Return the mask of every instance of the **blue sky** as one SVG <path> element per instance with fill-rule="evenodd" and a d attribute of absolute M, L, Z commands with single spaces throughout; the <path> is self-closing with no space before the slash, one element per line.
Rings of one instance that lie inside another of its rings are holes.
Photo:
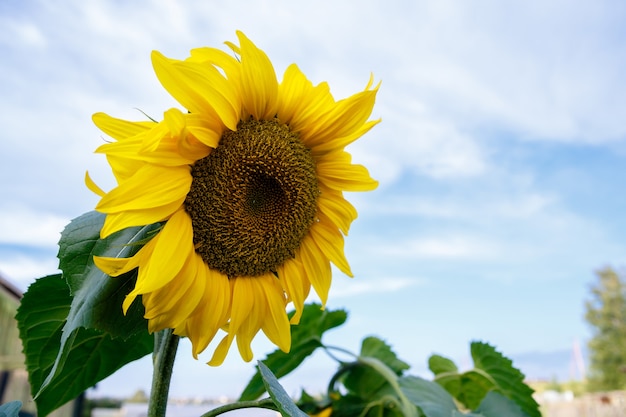
<path fill-rule="evenodd" d="M 0 1 L 0 191 L 0 272 L 24 290 L 34 278 L 56 271 L 56 244 L 64 224 L 94 207 L 98 199 L 82 184 L 86 169 L 104 189 L 114 185 L 104 158 L 92 152 L 103 140 L 90 118 L 96 111 L 134 120 L 142 117 L 137 108 L 157 117 L 177 103 L 160 87 L 149 62 L 153 48 L 175 58 L 184 59 L 192 47 L 221 45 L 241 29 L 272 58 L 278 74 L 295 61 L 314 83 L 327 80 L 337 99 L 363 89 L 371 72 L 382 84 L 373 116 L 384 121 L 350 148 L 356 162 L 365 164 L 380 182 L 378 191 L 347 196 L 360 211 L 345 245 L 355 279 L 335 273 L 328 308 L 346 308 L 351 313 L 347 325 L 329 334 L 326 342 L 356 351 L 363 336 L 376 335 L 387 340 L 416 373 L 424 373 L 427 356 L 436 351 L 466 365 L 470 340 L 485 339 L 508 355 L 565 350 L 590 336 L 583 318 L 585 298 L 596 269 L 606 266 L 623 267 L 626 257 L 625 193 L 626 121 L 626 4 L 618 1 L 392 1 L 257 1 L 170 2 L 70 1 L 53 5 L 46 1 Z M 253 369 L 232 353 L 222 368 L 211 368 L 190 358 L 189 345 L 183 342 L 172 386 L 173 395 L 237 395 Z M 102 383 L 96 392 L 118 394 L 149 387 L 150 361 L 146 357 Z M 324 355 L 318 355 L 297 375 L 284 382 L 294 393 L 302 386 L 321 390 L 335 366 Z M 273 348 L 260 337 L 255 350 L 259 359 Z"/>

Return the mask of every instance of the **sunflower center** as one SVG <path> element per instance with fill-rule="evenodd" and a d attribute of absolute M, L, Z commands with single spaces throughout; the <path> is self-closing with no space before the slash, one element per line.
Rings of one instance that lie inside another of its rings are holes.
<path fill-rule="evenodd" d="M 256 276 L 273 271 L 286 260 L 292 258 L 315 219 L 319 191 L 318 187 L 315 164 L 310 151 L 290 129 L 276 120 L 250 120 L 240 122 L 236 131 L 225 131 L 217 148 L 208 156 L 196 162 L 192 168 L 192 185 L 185 201 L 185 208 L 191 217 L 196 249 L 208 266 L 225 274 L 230 278 L 241 276 Z"/>

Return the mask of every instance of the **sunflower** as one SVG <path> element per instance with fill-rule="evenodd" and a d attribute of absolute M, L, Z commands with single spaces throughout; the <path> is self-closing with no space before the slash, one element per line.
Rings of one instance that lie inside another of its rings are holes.
<path fill-rule="evenodd" d="M 94 123 L 114 140 L 99 147 L 96 152 L 105 154 L 118 184 L 106 193 L 86 175 L 86 185 L 101 198 L 95 209 L 107 215 L 101 233 L 102 239 L 125 228 L 163 222 L 160 231 L 131 258 L 94 257 L 94 262 L 103 272 L 114 277 L 138 268 L 136 286 L 125 298 L 122 308 L 125 313 L 136 298 L 140 296 L 151 333 L 171 327 L 176 334 L 190 338 L 194 357 L 203 352 L 221 329 L 226 333 L 215 349 L 209 365 L 221 365 L 234 340 L 244 361 L 252 360 L 251 342 L 260 330 L 283 351 L 289 352 L 291 342 L 290 325 L 299 323 L 311 285 L 325 305 L 331 283 L 331 262 L 346 275 L 353 276 L 344 254 L 344 236 L 358 213 L 343 195 L 344 191 L 370 191 L 378 186 L 364 166 L 352 164 L 350 155 L 343 149 L 372 128 L 380 120 L 369 120 L 378 88 L 371 78 L 363 91 L 336 102 L 326 82 L 314 86 L 294 63 L 288 67 L 279 84 L 271 60 L 242 33 L 237 31 L 240 46 L 226 42 L 232 53 L 209 47 L 194 49 L 186 60 L 169 59 L 154 50 L 152 64 L 161 84 L 186 110 L 168 109 L 161 121 L 124 121 L 99 112 L 93 116 Z M 285 307 L 292 302 L 295 313 L 289 321 Z"/>

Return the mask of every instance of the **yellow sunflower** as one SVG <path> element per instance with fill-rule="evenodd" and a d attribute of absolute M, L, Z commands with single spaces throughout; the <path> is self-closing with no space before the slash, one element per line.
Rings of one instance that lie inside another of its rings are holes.
<path fill-rule="evenodd" d="M 221 328 L 226 332 L 208 364 L 221 365 L 234 339 L 244 361 L 252 360 L 251 342 L 260 329 L 281 350 L 288 352 L 291 344 L 290 324 L 285 310 L 289 302 L 296 309 L 291 324 L 299 322 L 311 285 L 325 304 L 331 282 L 331 262 L 347 275 L 352 276 L 344 251 L 344 236 L 358 213 L 343 195 L 343 191 L 370 191 L 378 186 L 364 166 L 352 164 L 350 155 L 343 149 L 373 127 L 380 120 L 369 120 L 378 88 L 370 80 L 363 91 L 336 102 L 325 83 L 314 86 L 294 63 L 286 69 L 282 82 L 278 82 L 270 59 L 241 32 L 237 32 L 240 46 L 227 42 L 233 54 L 209 47 L 194 49 L 186 60 L 170 59 L 155 51 L 151 56 L 156 75 L 166 89 L 186 110 L 167 109 L 161 122 L 131 122 L 98 113 L 92 117 L 96 125 L 115 140 L 95 150 L 106 155 L 118 185 L 105 193 L 86 175 L 87 186 L 101 197 L 95 209 L 106 214 L 101 238 L 128 227 L 164 222 L 160 231 L 131 258 L 94 257 L 95 264 L 111 277 L 139 268 L 136 284 L 123 303 L 124 313 L 140 295 L 151 332 L 172 328 L 176 334 L 190 338 L 194 358 L 207 347 Z"/>

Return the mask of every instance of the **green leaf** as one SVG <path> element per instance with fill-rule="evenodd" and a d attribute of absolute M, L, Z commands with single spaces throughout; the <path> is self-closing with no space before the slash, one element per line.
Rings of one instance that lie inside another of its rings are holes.
<path fill-rule="evenodd" d="M 127 228 L 104 239 L 100 240 L 100 232 L 106 215 L 93 211 L 72 220 L 63 232 L 59 244 L 60 267 L 73 295 L 72 306 L 66 327 L 68 331 L 80 327 L 99 329 L 108 333 L 112 336 L 126 338 L 139 333 L 147 334 L 147 321 L 143 318 L 144 310 L 140 302 L 134 302 L 125 316 L 122 312 L 122 303 L 126 295 L 133 289 L 136 277 L 136 270 L 115 278 L 111 278 L 98 269 L 93 262 L 93 255 L 119 258 L 133 256 L 151 236 L 156 232 L 160 225 Z"/>
<path fill-rule="evenodd" d="M 360 356 L 375 357 L 385 364 L 389 368 L 393 370 L 396 374 L 401 375 L 406 370 L 410 368 L 410 365 L 398 358 L 396 354 L 392 351 L 391 346 L 384 341 L 376 337 L 371 336 L 365 338 L 362 342 Z"/>
<path fill-rule="evenodd" d="M 485 417 L 499 417 L 503 416 L 510 417 L 528 417 L 528 415 L 522 411 L 519 405 L 514 401 L 495 391 L 491 391 L 485 397 L 476 411 Z"/>
<path fill-rule="evenodd" d="M 22 402 L 20 401 L 12 401 L 7 403 L 0 405 L 0 417 L 18 417 L 19 415 L 20 410 L 22 406 Z"/>
<path fill-rule="evenodd" d="M 496 390 L 519 405 L 523 412 L 530 417 L 541 417 L 539 406 L 532 396 L 534 390 L 524 383 L 524 375 L 518 369 L 514 367 L 511 360 L 505 357 L 493 347 L 485 343 L 479 342 L 471 342 L 471 353 L 476 369 L 484 371 L 492 379 L 496 386 Z"/>
<path fill-rule="evenodd" d="M 402 391 L 408 400 L 419 408 L 426 417 L 449 417 L 453 415 L 453 412 L 458 410 L 451 395 L 437 383 L 413 376 L 399 377 L 399 384 Z"/>
<path fill-rule="evenodd" d="M 473 409 L 477 407 L 488 392 L 494 389 L 497 389 L 497 385 L 491 377 L 480 370 L 470 370 L 458 376 L 460 387 L 458 394 L 454 396 L 469 409 Z M 448 388 L 453 388 L 445 385 L 444 386 L 449 392 L 454 393 Z M 437 380 L 438 383 L 442 384 L 446 379 L 441 380 L 443 381 Z"/>
<path fill-rule="evenodd" d="M 355 366 L 341 381 L 347 389 L 361 398 L 371 398 L 387 383 L 387 379 L 374 368 L 370 366 Z M 390 370 L 397 375 L 401 375 L 403 371 L 410 367 L 407 363 L 397 358 L 397 355 L 392 351 L 391 347 L 382 340 L 375 337 L 368 337 L 363 340 L 360 355 L 361 358 L 375 358 L 381 362 Z"/>
<path fill-rule="evenodd" d="M 37 279 L 25 293 L 16 316 L 26 358 L 26 364 L 33 393 L 39 391 L 36 401 L 39 416 L 45 416 L 60 406 L 76 397 L 85 390 L 111 374 L 124 365 L 143 356 L 152 351 L 152 338 L 148 341 L 141 335 L 136 335 L 126 339 L 113 339 L 108 335 L 97 330 L 81 328 L 75 329 L 67 335 L 65 349 L 60 352 L 60 347 L 64 324 L 69 311 L 72 299 L 68 287 L 59 274 Z M 59 363 L 63 363 L 54 378 L 50 380 L 45 390 L 40 390 L 47 375 L 50 375 L 54 366 Z"/>
<path fill-rule="evenodd" d="M 263 381 L 265 388 L 274 402 L 283 417 L 307 417 L 307 415 L 299 409 L 280 384 L 273 373 L 271 371 L 263 362 L 259 361 L 258 364 L 259 371 Z"/>
<path fill-rule="evenodd" d="M 443 373 L 458 373 L 458 369 L 453 361 L 445 357 L 435 354 L 430 357 L 428 361 L 428 365 L 430 370 L 436 376 Z"/>
<path fill-rule="evenodd" d="M 93 256 L 124 257 L 132 256 L 160 225 L 155 225 L 140 227 L 127 228 L 110 236 L 103 240 L 99 240 L 100 232 L 105 216 L 96 212 L 89 212 L 73 220 L 63 231 L 59 244 L 60 267 L 73 296 L 65 325 L 64 325 L 57 357 L 49 374 L 40 387 L 37 396 L 51 384 L 58 384 L 65 376 L 63 370 L 66 361 L 71 361 L 75 364 L 81 365 L 70 352 L 76 352 L 76 331 L 81 328 L 96 329 L 114 337 L 132 342 L 133 346 L 148 348 L 135 353 L 143 352 L 142 356 L 151 352 L 153 341 L 147 330 L 147 323 L 143 317 L 143 306 L 138 302 L 133 305 L 125 317 L 122 312 L 122 301 L 127 293 L 131 291 L 136 277 L 136 270 L 115 278 L 111 278 L 99 270 L 93 262 Z M 131 355 L 128 362 L 139 358 Z M 121 363 L 114 371 L 125 364 Z"/>
<path fill-rule="evenodd" d="M 392 395 L 385 397 L 381 397 L 374 400 L 370 399 L 364 399 L 354 395 L 348 394 L 343 395 L 333 402 L 332 407 L 332 417 L 352 417 L 356 416 L 363 417 L 408 417 L 403 413 L 403 409 L 399 406 L 398 399 Z"/>
<path fill-rule="evenodd" d="M 299 325 L 291 325 L 292 345 L 289 353 L 285 353 L 280 350 L 276 350 L 270 354 L 263 361 L 266 366 L 279 378 L 288 374 L 295 369 L 318 348 L 322 346 L 321 340 L 323 333 L 342 324 L 347 320 L 347 313 L 343 310 L 323 310 L 320 304 L 312 303 L 306 305 Z M 256 399 L 266 391 L 259 371 L 257 371 L 241 394 L 239 401 L 247 401 Z"/>

